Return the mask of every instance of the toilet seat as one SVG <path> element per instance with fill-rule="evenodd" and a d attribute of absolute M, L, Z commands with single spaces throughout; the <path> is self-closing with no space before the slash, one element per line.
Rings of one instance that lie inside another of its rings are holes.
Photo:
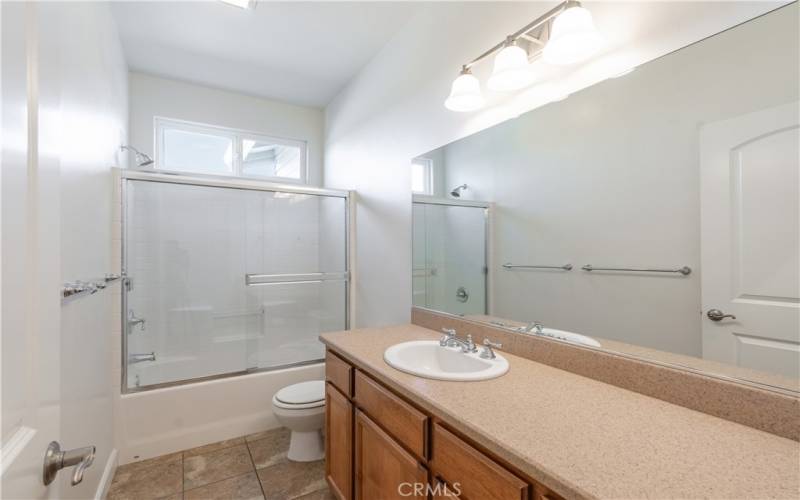
<path fill-rule="evenodd" d="M 312 381 L 299 383 L 288 386 L 278 391 L 273 398 L 273 404 L 277 407 L 285 409 L 306 409 L 322 407 L 325 403 L 325 382 L 322 380 Z"/>

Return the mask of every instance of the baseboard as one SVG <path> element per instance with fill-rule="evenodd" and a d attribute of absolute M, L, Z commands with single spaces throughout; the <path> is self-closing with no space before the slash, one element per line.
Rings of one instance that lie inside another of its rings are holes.
<path fill-rule="evenodd" d="M 106 497 L 111 485 L 118 463 L 118 453 L 117 449 L 113 449 L 110 453 L 97 489 L 95 495 L 95 500 L 104 500 Z"/>

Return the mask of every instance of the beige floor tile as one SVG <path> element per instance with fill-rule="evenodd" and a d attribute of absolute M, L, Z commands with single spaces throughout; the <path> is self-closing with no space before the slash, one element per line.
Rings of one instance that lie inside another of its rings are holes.
<path fill-rule="evenodd" d="M 236 438 L 213 443 L 190 449 L 183 452 L 184 459 L 194 456 L 228 448 L 245 443 L 244 436 Z"/>
<path fill-rule="evenodd" d="M 245 440 L 248 442 L 260 440 L 265 438 L 277 432 L 288 431 L 285 427 L 281 427 L 247 435 L 245 436 Z"/>
<path fill-rule="evenodd" d="M 117 468 L 117 474 L 134 472 L 146 469 L 147 468 L 155 466 L 163 466 L 170 463 L 182 460 L 182 452 L 177 452 L 149 459 L 143 460 L 122 465 Z"/>
<path fill-rule="evenodd" d="M 324 477 L 324 461 L 302 463 L 298 462 L 284 462 L 267 468 L 259 469 L 257 473 L 267 500 L 283 500 L 297 498 L 325 488 L 326 484 Z"/>
<path fill-rule="evenodd" d="M 298 497 L 293 500 L 336 500 L 334 496 L 327 487 L 324 489 L 320 490 Z"/>
<path fill-rule="evenodd" d="M 173 460 L 165 464 L 132 471 L 128 470 L 118 471 L 113 480 L 107 498 L 109 500 L 147 500 L 167 497 L 182 491 L 183 469 L 181 460 Z"/>
<path fill-rule="evenodd" d="M 244 444 L 204 454 L 189 457 L 184 460 L 184 489 L 187 490 L 249 472 L 254 470 L 247 447 Z"/>
<path fill-rule="evenodd" d="M 255 473 L 251 472 L 194 489 L 186 491 L 184 495 L 184 500 L 262 500 L 263 497 L 260 484 Z"/>
<path fill-rule="evenodd" d="M 280 428 L 263 433 L 260 433 L 261 438 L 257 440 L 252 440 L 247 443 L 249 449 L 254 463 L 257 469 L 268 467 L 286 461 L 290 438 L 290 431 L 284 428 Z"/>
<path fill-rule="evenodd" d="M 183 500 L 185 494 L 181 493 L 176 493 L 176 494 L 165 497 L 163 497 L 157 500 Z"/>

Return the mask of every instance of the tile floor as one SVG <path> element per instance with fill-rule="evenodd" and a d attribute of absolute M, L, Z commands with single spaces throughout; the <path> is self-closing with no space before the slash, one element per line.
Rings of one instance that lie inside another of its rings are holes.
<path fill-rule="evenodd" d="M 261 500 L 333 500 L 324 478 L 324 461 L 301 463 L 289 461 L 286 456 L 289 443 L 289 430 L 281 428 L 203 446 L 121 466 L 117 470 L 108 494 L 107 500 L 200 500 Z"/>

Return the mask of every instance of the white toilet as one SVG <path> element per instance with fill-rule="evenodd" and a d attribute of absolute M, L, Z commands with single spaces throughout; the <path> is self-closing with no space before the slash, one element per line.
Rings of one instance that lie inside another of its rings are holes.
<path fill-rule="evenodd" d="M 292 461 L 305 462 L 320 460 L 324 458 L 324 445 L 321 431 L 324 423 L 325 407 L 325 382 L 320 380 L 294 384 L 283 388 L 276 393 L 272 400 L 273 411 L 278 421 L 284 426 L 291 430 L 290 446 L 287 457 Z"/>

